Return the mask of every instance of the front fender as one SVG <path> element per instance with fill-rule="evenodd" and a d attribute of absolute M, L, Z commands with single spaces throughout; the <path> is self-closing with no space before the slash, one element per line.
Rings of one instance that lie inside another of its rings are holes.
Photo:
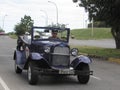
<path fill-rule="evenodd" d="M 28 66 L 28 65 L 30 61 L 35 61 L 32 63 L 39 64 L 37 65 L 41 68 L 51 68 L 48 62 L 41 54 L 37 53 L 31 53 L 30 56 L 29 56 L 24 68 L 26 68 L 27 70 Z"/>
<path fill-rule="evenodd" d="M 81 55 L 77 57 L 72 61 L 71 65 L 74 69 L 81 63 L 83 63 L 88 64 L 92 62 L 92 61 L 89 57 L 82 55 Z"/>

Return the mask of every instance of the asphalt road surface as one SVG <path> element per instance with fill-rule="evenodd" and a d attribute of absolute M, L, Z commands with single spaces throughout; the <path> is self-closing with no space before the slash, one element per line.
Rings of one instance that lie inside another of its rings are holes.
<path fill-rule="evenodd" d="M 120 65 L 118 64 L 109 62 L 102 60 L 93 59 L 92 65 L 91 63 L 90 66 L 93 71 L 94 71 L 94 75 L 92 76 L 91 77 L 89 83 L 85 85 L 79 84 L 75 76 L 65 77 L 61 79 L 62 78 L 56 77 L 46 77 L 44 76 L 39 78 L 39 80 L 38 85 L 33 86 L 28 84 L 27 79 L 27 74 L 25 70 L 21 75 L 15 73 L 14 71 L 14 67 L 13 54 L 16 44 L 16 40 L 11 39 L 8 37 L 0 37 L 0 90 L 120 90 Z"/>

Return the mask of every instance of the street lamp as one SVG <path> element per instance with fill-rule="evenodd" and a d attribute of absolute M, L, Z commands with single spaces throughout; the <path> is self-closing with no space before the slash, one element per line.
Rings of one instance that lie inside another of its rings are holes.
<path fill-rule="evenodd" d="M 4 31 L 4 25 L 5 17 L 8 15 L 4 15 L 3 19 L 3 23 L 2 28 Z"/>
<path fill-rule="evenodd" d="M 54 6 L 55 4 L 56 10 L 56 22 L 58 25 L 58 8 L 55 2 L 49 1 L 48 2 L 53 4 Z"/>
<path fill-rule="evenodd" d="M 46 11 L 42 10 L 39 11 L 43 12 L 46 16 L 46 26 L 48 26 L 48 16 Z"/>

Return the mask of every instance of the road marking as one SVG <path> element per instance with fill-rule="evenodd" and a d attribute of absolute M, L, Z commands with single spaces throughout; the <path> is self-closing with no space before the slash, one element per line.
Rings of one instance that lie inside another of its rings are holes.
<path fill-rule="evenodd" d="M 94 76 L 90 76 L 93 78 L 99 80 L 103 80 L 101 78 Z"/>
<path fill-rule="evenodd" d="M 7 85 L 0 76 L 0 83 L 4 89 L 5 90 L 10 90 Z"/>

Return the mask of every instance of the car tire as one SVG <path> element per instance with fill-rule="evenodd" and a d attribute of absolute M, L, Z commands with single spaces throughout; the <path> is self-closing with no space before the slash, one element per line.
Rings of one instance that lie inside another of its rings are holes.
<path fill-rule="evenodd" d="M 87 84 L 90 78 L 90 75 L 77 75 L 78 80 L 80 84 Z M 89 73 L 90 69 L 88 64 L 83 64 L 82 67 L 82 71 L 86 71 L 84 72 L 88 71 Z"/>
<path fill-rule="evenodd" d="M 15 70 L 15 71 L 17 74 L 21 74 L 22 73 L 22 69 L 19 68 L 16 63 L 16 59 L 15 61 L 15 66 L 14 64 Z"/>
<path fill-rule="evenodd" d="M 29 84 L 34 85 L 36 85 L 38 81 L 38 75 L 35 71 L 34 69 L 34 65 L 31 63 L 29 63 L 27 73 L 28 80 Z"/>

